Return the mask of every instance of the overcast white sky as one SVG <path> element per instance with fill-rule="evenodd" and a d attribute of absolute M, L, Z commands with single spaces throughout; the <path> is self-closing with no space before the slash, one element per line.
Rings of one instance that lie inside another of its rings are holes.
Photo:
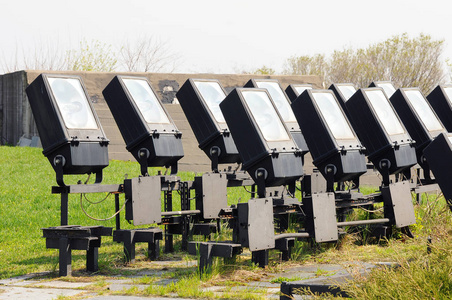
<path fill-rule="evenodd" d="M 345 47 L 366 47 L 370 44 L 382 41 L 392 36 L 407 32 L 412 38 L 422 33 L 429 34 L 436 39 L 446 39 L 445 58 L 452 58 L 452 2 L 448 0 L 382 0 L 376 1 L 354 0 L 278 0 L 230 0 L 226 1 L 168 0 L 155 1 L 147 0 L 40 0 L 0 0 L 0 55 L 11 56 L 17 47 L 30 51 L 39 43 L 57 40 L 61 48 L 75 48 L 82 39 L 91 40 L 95 39 L 114 46 L 119 45 L 127 38 L 132 39 L 141 35 L 151 35 L 167 42 L 179 56 L 181 64 L 176 68 L 176 72 L 203 73 L 231 73 L 242 70 L 253 70 L 264 65 L 281 71 L 285 60 L 290 56 L 323 53 L 327 54 Z"/>

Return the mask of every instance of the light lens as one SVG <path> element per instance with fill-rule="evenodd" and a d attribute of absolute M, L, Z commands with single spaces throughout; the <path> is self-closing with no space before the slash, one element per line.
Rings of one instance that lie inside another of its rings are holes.
<path fill-rule="evenodd" d="M 426 127 L 428 131 L 442 130 L 443 126 L 440 123 L 420 91 L 416 90 L 410 91 L 405 91 L 406 96 L 407 96 L 409 101 L 419 117 Z"/>
<path fill-rule="evenodd" d="M 53 78 L 49 77 L 48 80 L 49 84 L 66 127 L 69 129 L 98 129 L 97 123 L 89 105 L 88 100 L 85 94 L 80 81 L 75 78 Z"/>
<path fill-rule="evenodd" d="M 394 86 L 390 83 L 377 83 L 376 86 L 379 87 L 383 88 L 384 91 L 387 97 L 389 98 L 394 94 L 396 90 Z"/>
<path fill-rule="evenodd" d="M 313 93 L 313 96 L 316 103 L 331 132 L 336 139 L 356 139 L 351 128 L 333 95 L 329 93 Z"/>
<path fill-rule="evenodd" d="M 296 119 L 291 108 L 289 103 L 280 86 L 277 82 L 257 81 L 257 85 L 259 88 L 263 88 L 267 89 L 279 112 L 282 118 L 286 122 L 296 122 Z"/>
<path fill-rule="evenodd" d="M 449 88 L 444 88 L 445 91 L 448 99 L 449 103 L 452 104 L 452 87 L 447 87 Z"/>
<path fill-rule="evenodd" d="M 299 95 L 301 95 L 304 91 L 308 89 L 311 90 L 312 88 L 313 87 L 305 86 L 296 86 L 294 87 L 298 94 Z"/>
<path fill-rule="evenodd" d="M 356 92 L 356 88 L 354 86 L 350 85 L 338 85 L 338 88 L 339 90 L 345 98 L 346 101 L 350 99 L 351 95 L 352 97 L 355 92 Z"/>
<path fill-rule="evenodd" d="M 170 124 L 168 117 L 162 107 L 156 96 L 150 87 L 149 84 L 146 80 L 136 79 L 125 79 L 124 77 L 123 81 L 125 85 L 133 100 L 137 106 L 141 113 L 147 123 L 151 123 Z"/>
<path fill-rule="evenodd" d="M 257 123 L 258 126 L 266 141 L 275 141 L 290 140 L 289 136 L 282 122 L 270 100 L 267 93 L 263 91 L 242 91 L 242 94 L 248 107 Z"/>
<path fill-rule="evenodd" d="M 209 109 L 218 123 L 225 123 L 224 117 L 219 106 L 220 103 L 225 99 L 226 95 L 217 82 L 195 81 L 195 85 L 206 103 Z"/>
<path fill-rule="evenodd" d="M 375 91 L 367 91 L 365 92 L 367 96 L 381 123 L 386 131 L 390 135 L 401 134 L 405 133 L 405 131 L 393 109 L 390 105 L 388 100 L 384 93 L 380 89 Z"/>

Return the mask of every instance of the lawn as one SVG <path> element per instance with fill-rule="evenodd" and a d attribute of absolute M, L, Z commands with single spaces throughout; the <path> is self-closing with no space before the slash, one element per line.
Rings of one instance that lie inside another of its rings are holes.
<path fill-rule="evenodd" d="M 367 280 L 347 288 L 358 299 L 421 299 L 430 298 L 443 299 L 452 297 L 452 215 L 442 196 L 434 195 L 423 195 L 421 205 L 415 204 L 417 223 L 411 227 L 416 238 L 410 239 L 396 231 L 393 239 L 376 241 L 366 237 L 365 230 L 351 232 L 337 244 L 312 247 L 307 242 L 297 242 L 293 251 L 293 261 L 281 262 L 276 251 L 271 253 L 270 264 L 266 272 L 278 271 L 290 265 L 316 262 L 329 263 L 344 263 L 352 261 L 388 261 L 400 263 L 401 267 L 397 269 L 383 269 L 376 272 Z M 60 225 L 60 206 L 59 195 L 51 195 L 51 186 L 56 185 L 54 171 L 40 149 L 1 146 L 0 151 L 0 162 L 2 179 L 0 183 L 0 279 L 35 272 L 58 270 L 58 250 L 46 249 L 41 228 Z M 125 272 L 122 256 L 122 246 L 107 238 L 103 238 L 103 245 L 99 252 L 100 274 L 110 275 L 121 274 Z M 192 285 L 200 284 L 204 285 L 212 284 L 212 278 L 219 282 L 226 282 L 234 277 L 234 272 L 248 270 L 256 273 L 263 272 L 247 262 L 239 260 L 235 266 L 228 266 L 218 263 L 214 266 L 214 276 L 191 282 L 195 274 L 185 274 L 181 277 Z M 139 175 L 139 166 L 136 162 L 110 161 L 110 165 L 104 170 L 104 184 L 121 184 L 125 177 L 131 178 Z M 80 195 L 71 195 L 69 199 L 69 224 L 115 226 L 114 219 L 104 222 L 94 221 L 85 216 L 80 208 Z M 84 201 L 84 206 L 88 213 L 98 218 L 110 217 L 114 212 L 114 198 L 110 197 L 105 201 L 95 206 Z M 229 204 L 248 199 L 250 195 L 242 189 L 235 188 L 228 191 Z M 85 266 L 85 252 L 76 250 L 73 254 L 73 270 L 83 270 Z M 86 181 L 87 175 L 69 176 L 66 180 L 68 184 L 74 184 L 79 180 Z M 194 173 L 182 172 L 178 174 L 182 180 L 193 180 Z M 103 199 L 106 195 L 89 195 L 92 201 Z M 146 262 L 145 258 L 138 261 L 135 267 L 145 266 Z M 354 217 L 361 218 L 366 214 L 358 211 Z M 133 228 L 123 220 L 121 225 L 125 228 Z M 152 169 L 151 175 L 156 174 L 159 169 Z M 138 248 L 137 252 L 144 252 L 145 248 Z M 187 255 L 178 253 L 179 257 Z M 427 247 L 431 253 L 427 255 Z"/>

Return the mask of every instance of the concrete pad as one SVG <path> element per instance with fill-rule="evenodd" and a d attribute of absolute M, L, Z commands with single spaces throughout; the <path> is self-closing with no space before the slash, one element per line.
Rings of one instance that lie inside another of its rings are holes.
<path fill-rule="evenodd" d="M 61 296 L 69 297 L 84 293 L 84 291 L 68 289 L 56 289 L 36 288 L 32 288 L 18 287 L 12 286 L 14 287 L 4 287 L 0 288 L 5 291 L 0 294 L 0 299 L 31 300 L 29 299 L 38 300 L 50 300 L 55 299 Z"/>
<path fill-rule="evenodd" d="M 43 287 L 67 289 L 80 289 L 82 288 L 93 284 L 93 282 L 72 282 L 56 280 L 54 281 L 50 281 L 38 282 L 33 285 L 41 287 Z"/>
<path fill-rule="evenodd" d="M 149 285 L 131 284 L 121 284 L 113 283 L 108 286 L 108 289 L 111 291 L 121 291 L 128 290 L 135 287 L 140 291 L 146 289 Z"/>

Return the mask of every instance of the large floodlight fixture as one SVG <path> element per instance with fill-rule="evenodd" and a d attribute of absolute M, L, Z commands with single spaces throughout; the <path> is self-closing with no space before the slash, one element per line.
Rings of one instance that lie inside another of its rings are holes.
<path fill-rule="evenodd" d="M 418 163 L 424 168 L 427 167 L 423 152 L 424 148 L 430 144 L 436 136 L 437 136 L 441 133 L 447 133 L 447 131 L 439 120 L 432 108 L 421 92 L 418 88 L 401 88 L 396 91 L 390 100 L 397 113 L 402 121 L 411 137 L 416 141 L 415 145 Z"/>
<path fill-rule="evenodd" d="M 75 174 L 96 173 L 96 183 L 100 183 L 102 179 L 102 169 L 108 165 L 108 151 L 107 147 L 109 142 L 104 132 L 80 77 L 59 75 L 41 74 L 27 87 L 26 91 L 36 123 L 43 147 L 43 153 L 49 160 L 56 173 L 57 182 L 60 186 L 64 185 L 63 174 Z"/>
<path fill-rule="evenodd" d="M 371 87 L 379 87 L 383 89 L 388 99 L 396 92 L 396 88 L 394 86 L 391 81 L 374 81 L 368 86 Z"/>
<path fill-rule="evenodd" d="M 299 96 L 292 104 L 293 110 L 308 144 L 313 159 L 313 163 L 319 170 L 325 178 L 332 178 L 336 181 L 345 181 L 355 179 L 367 171 L 365 157 L 363 153 L 364 149 L 358 139 L 338 101 L 331 90 L 308 90 Z"/>
<path fill-rule="evenodd" d="M 265 186 L 275 186 L 289 184 L 293 183 L 303 175 L 301 152 L 298 148 L 275 106 L 267 90 L 255 88 L 236 88 L 219 104 L 222 111 L 240 155 L 244 168 L 257 183 L 262 183 L 264 178 Z"/>
<path fill-rule="evenodd" d="M 141 174 L 146 176 L 148 167 L 153 166 L 160 166 L 171 167 L 171 174 L 177 173 L 177 161 L 184 156 L 181 138 L 182 134 L 177 128 L 173 121 L 152 88 L 148 80 L 144 77 L 115 76 L 112 80 L 102 92 L 126 144 L 127 149 L 141 165 Z"/>
<path fill-rule="evenodd" d="M 226 122 L 219 106 L 220 102 L 224 100 L 226 96 L 226 92 L 218 80 L 212 79 L 188 79 L 176 94 L 178 100 L 197 139 L 200 148 L 205 152 L 212 162 L 212 168 L 215 172 L 218 168 L 218 163 L 236 163 L 240 162 L 240 158 Z"/>
<path fill-rule="evenodd" d="M 311 90 L 312 88 L 312 84 L 291 84 L 286 88 L 285 92 L 291 102 L 292 102 L 307 89 Z"/>
<path fill-rule="evenodd" d="M 274 79 L 250 79 L 245 85 L 244 87 L 258 88 L 262 88 L 267 89 L 278 111 L 289 130 L 294 140 L 298 147 L 302 152 L 302 156 L 309 151 L 305 140 L 302 134 L 298 123 L 290 105 L 290 101 L 282 88 L 278 80 Z"/>
<path fill-rule="evenodd" d="M 438 184 L 448 204 L 450 209 L 452 210 L 452 186 L 450 183 L 452 176 L 452 134 L 440 133 L 424 150 L 424 154 L 428 162 L 430 168 L 432 172 L 435 177 L 435 180 Z"/>
<path fill-rule="evenodd" d="M 438 85 L 427 97 L 427 99 L 448 132 L 452 132 L 452 85 Z"/>
<path fill-rule="evenodd" d="M 349 118 L 360 140 L 366 148 L 368 157 L 383 176 L 399 173 L 408 169 L 416 163 L 416 156 L 414 147 L 414 143 L 385 94 L 382 88 L 366 88 L 358 90 L 346 103 Z M 388 182 L 388 176 L 383 179 Z"/>
<path fill-rule="evenodd" d="M 350 83 L 333 83 L 328 89 L 333 91 L 343 110 L 347 113 L 346 109 L 345 104 L 350 98 L 357 90 L 354 84 Z"/>

